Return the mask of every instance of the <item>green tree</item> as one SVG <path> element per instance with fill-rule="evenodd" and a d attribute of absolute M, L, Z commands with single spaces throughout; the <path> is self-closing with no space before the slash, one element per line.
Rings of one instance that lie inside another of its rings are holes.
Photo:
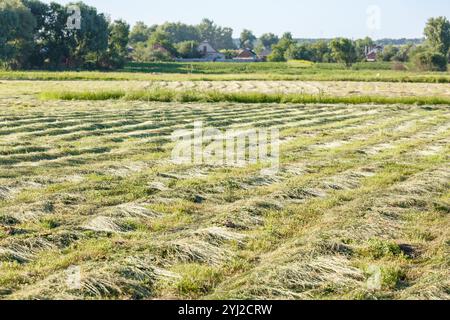
<path fill-rule="evenodd" d="M 447 71 L 447 62 L 448 64 L 447 56 L 441 53 L 428 50 L 414 54 L 413 61 L 417 68 L 422 71 L 443 71 L 443 72 Z"/>
<path fill-rule="evenodd" d="M 37 0 L 22 0 L 23 4 L 29 9 L 31 13 L 34 17 L 36 22 L 35 27 L 33 31 L 34 39 L 34 44 L 29 56 L 28 60 L 31 67 L 43 67 L 45 58 L 44 53 L 45 46 L 44 45 L 44 37 L 47 30 L 47 26 L 50 10 L 50 6 L 47 4 Z"/>
<path fill-rule="evenodd" d="M 323 40 L 319 40 L 310 45 L 311 54 L 312 58 L 311 56 L 312 61 L 317 62 L 331 62 L 330 60 L 331 52 L 330 50 L 327 42 Z"/>
<path fill-rule="evenodd" d="M 168 22 L 164 24 L 159 26 L 157 30 L 166 34 L 169 36 L 169 40 L 174 44 L 186 41 L 197 41 L 197 42 L 201 41 L 200 36 L 199 30 L 195 26 L 189 25 L 182 23 L 170 23 Z"/>
<path fill-rule="evenodd" d="M 134 44 L 140 42 L 144 42 L 148 41 L 152 33 L 156 30 L 156 26 L 150 27 L 148 27 L 144 22 L 138 21 L 133 27 L 131 31 L 129 36 L 130 44 Z"/>
<path fill-rule="evenodd" d="M 424 32 L 428 45 L 435 51 L 447 56 L 449 54 L 450 44 L 450 24 L 449 20 L 445 17 L 440 17 L 436 18 L 430 18 L 427 23 Z"/>
<path fill-rule="evenodd" d="M 279 40 L 291 41 L 292 43 L 293 39 L 294 41 L 293 36 L 291 32 L 286 32 L 281 36 L 283 37 Z"/>
<path fill-rule="evenodd" d="M 109 28 L 109 24 L 104 14 L 99 14 L 96 8 L 87 5 L 81 2 L 78 2 L 74 4 L 80 8 L 81 14 L 81 28 L 79 29 L 72 30 L 69 38 L 73 38 L 70 49 L 71 50 L 68 64 L 73 67 L 80 67 L 95 68 L 99 66 L 101 58 L 103 58 L 108 48 Z"/>
<path fill-rule="evenodd" d="M 297 45 L 299 44 L 291 44 L 285 53 L 285 59 L 288 60 L 306 60 L 311 61 L 312 59 L 312 53 L 309 45 L 305 44 Z"/>
<path fill-rule="evenodd" d="M 266 33 L 262 35 L 261 36 L 259 39 L 260 44 L 261 43 L 264 48 L 270 48 L 275 44 L 279 42 L 279 37 L 272 33 Z"/>
<path fill-rule="evenodd" d="M 382 60 L 386 62 L 393 61 L 394 59 L 398 54 L 400 50 L 397 46 L 389 45 L 385 47 L 384 47 L 383 51 L 380 56 Z"/>
<path fill-rule="evenodd" d="M 126 22 L 122 20 L 115 20 L 109 27 L 109 38 L 107 58 L 108 62 L 107 67 L 114 68 L 122 68 L 126 61 L 128 54 L 128 46 L 130 30 L 130 26 Z"/>
<path fill-rule="evenodd" d="M 196 41 L 185 41 L 179 43 L 175 45 L 179 57 L 187 59 L 192 59 L 201 57 L 200 56 L 200 54 L 198 50 L 199 43 Z"/>
<path fill-rule="evenodd" d="M 244 29 L 241 34 L 240 37 L 240 48 L 243 49 L 254 49 L 254 44 L 257 39 L 255 35 L 250 30 Z"/>
<path fill-rule="evenodd" d="M 234 42 L 232 36 L 234 31 L 230 28 L 225 28 L 217 26 L 213 21 L 207 19 L 203 19 L 201 23 L 197 27 L 200 37 L 200 41 L 205 41 L 205 40 L 209 41 L 214 48 L 218 50 L 225 49 L 235 49 Z"/>
<path fill-rule="evenodd" d="M 0 61 L 5 67 L 18 68 L 24 67 L 31 52 L 33 47 L 33 32 L 37 22 L 35 18 L 28 8 L 24 6 L 22 2 L 18 0 L 3 0 L 0 4 Z"/>
<path fill-rule="evenodd" d="M 349 39 L 342 38 L 338 38 L 331 41 L 330 43 L 330 47 L 332 55 L 337 62 L 344 63 L 347 67 L 351 67 L 352 64 L 357 61 L 357 54 L 355 46 L 353 41 Z"/>
<path fill-rule="evenodd" d="M 291 33 L 287 32 L 286 32 L 279 41 L 278 43 L 272 46 L 272 52 L 268 57 L 268 61 L 275 62 L 279 62 L 286 61 L 286 59 L 285 55 L 289 48 L 293 45 L 295 45 L 295 41 L 294 41 Z"/>
<path fill-rule="evenodd" d="M 35 49 L 31 58 L 34 66 L 41 67 L 59 68 L 61 66 L 66 66 L 71 60 L 71 52 L 73 52 L 76 45 L 75 36 L 75 30 L 67 30 L 67 22 L 69 15 L 67 12 L 66 7 L 54 2 L 48 5 L 42 3 L 38 1 L 27 1 L 26 3 L 32 13 L 36 18 L 38 22 L 35 31 Z"/>
<path fill-rule="evenodd" d="M 151 54 L 151 48 L 149 48 L 148 43 L 142 42 L 137 42 L 136 44 L 135 42 L 134 50 L 130 53 L 132 61 L 139 62 L 145 62 L 150 61 L 149 57 Z"/>
<path fill-rule="evenodd" d="M 270 62 L 282 62 L 286 61 L 285 55 L 285 51 L 282 50 L 278 47 L 274 46 L 274 47 L 271 54 L 267 57 L 267 60 Z"/>
<path fill-rule="evenodd" d="M 154 49 L 147 43 L 140 42 L 135 44 L 136 45 L 131 55 L 133 61 L 140 62 L 152 62 L 169 61 L 173 61 L 173 57 L 168 53 L 164 51 Z"/>
<path fill-rule="evenodd" d="M 406 62 L 410 60 L 411 52 L 413 50 L 414 46 L 413 44 L 408 44 L 406 45 L 402 45 L 399 49 L 398 51 L 393 58 L 394 61 L 401 62 Z"/>
<path fill-rule="evenodd" d="M 164 48 L 172 55 L 176 55 L 177 52 L 172 41 L 171 42 L 171 37 L 169 33 L 165 32 L 158 28 L 155 32 L 153 32 L 148 42 L 150 48 L 155 47 L 153 46 L 158 45 Z"/>

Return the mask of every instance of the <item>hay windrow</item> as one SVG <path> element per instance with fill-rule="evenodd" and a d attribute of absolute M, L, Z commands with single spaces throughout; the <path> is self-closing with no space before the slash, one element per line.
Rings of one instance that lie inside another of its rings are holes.
<path fill-rule="evenodd" d="M 71 91 L 75 100 L 39 100 L 25 92 L 26 84 L 3 83 L 0 98 L 0 187 L 0 299 L 135 299 L 188 298 L 305 299 L 406 299 L 410 298 L 447 299 L 447 286 L 449 187 L 448 154 L 450 113 L 447 104 L 430 105 L 438 99 L 449 99 L 440 86 L 375 83 L 344 83 L 256 81 L 186 82 L 178 77 L 174 83 L 122 82 L 55 82 L 36 85 L 36 93 L 49 90 Z M 172 133 L 178 129 L 191 130 L 195 121 L 219 129 L 278 128 L 282 139 L 279 171 L 269 176 L 259 164 L 241 167 L 194 163 L 178 164 L 171 161 Z M 368 289 L 368 271 L 375 266 L 385 275 L 380 289 Z M 75 287 L 67 285 L 67 274 L 75 270 L 81 270 L 81 282 Z M 414 99 L 402 96 L 404 92 L 418 92 Z M 365 91 L 379 100 L 363 100 Z M 87 92 L 81 101 L 78 92 Z"/>

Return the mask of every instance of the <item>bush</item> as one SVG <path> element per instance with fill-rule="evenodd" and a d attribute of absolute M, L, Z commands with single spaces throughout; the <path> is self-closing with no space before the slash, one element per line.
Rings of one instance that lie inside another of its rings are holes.
<path fill-rule="evenodd" d="M 447 66 L 448 64 L 447 57 L 441 53 L 429 51 L 423 51 L 425 52 L 420 52 L 416 54 L 413 58 L 414 65 L 421 71 L 447 71 Z"/>
<path fill-rule="evenodd" d="M 140 62 L 154 62 L 169 61 L 173 61 L 173 57 L 167 52 L 162 50 L 154 49 L 152 47 L 145 44 L 140 44 L 135 47 L 135 48 L 132 54 L 131 55 L 133 61 Z"/>
<path fill-rule="evenodd" d="M 198 42 L 194 41 L 186 41 L 176 44 L 175 47 L 176 49 L 179 57 L 186 59 L 192 59 L 199 58 L 202 56 L 201 55 L 198 50 L 198 46 L 199 46 Z"/>

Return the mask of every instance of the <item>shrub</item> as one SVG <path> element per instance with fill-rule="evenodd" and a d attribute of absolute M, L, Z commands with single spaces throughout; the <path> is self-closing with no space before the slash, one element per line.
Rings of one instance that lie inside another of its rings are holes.
<path fill-rule="evenodd" d="M 200 58 L 201 56 L 198 50 L 198 42 L 194 41 L 185 41 L 179 43 L 175 45 L 179 57 L 187 59 L 191 59 Z"/>
<path fill-rule="evenodd" d="M 413 59 L 414 64 L 416 68 L 422 71 L 447 71 L 447 66 L 448 64 L 447 57 L 441 53 L 429 51 L 423 51 L 425 52 L 420 52 L 415 55 Z"/>
<path fill-rule="evenodd" d="M 169 54 L 171 53 L 161 50 L 157 49 L 152 49 L 154 48 L 145 44 L 138 44 L 131 55 L 133 61 L 142 62 L 154 62 L 169 61 L 173 61 L 173 57 Z"/>
<path fill-rule="evenodd" d="M 381 282 L 382 280 L 382 287 L 386 289 L 394 289 L 399 286 L 400 283 L 406 281 L 406 275 L 404 271 L 398 266 L 386 266 L 381 269 L 382 277 Z"/>

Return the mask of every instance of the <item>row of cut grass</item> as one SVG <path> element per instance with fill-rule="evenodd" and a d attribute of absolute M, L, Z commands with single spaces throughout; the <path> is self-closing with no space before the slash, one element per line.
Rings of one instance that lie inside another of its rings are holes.
<path fill-rule="evenodd" d="M 437 130 L 447 117 L 446 108 L 388 107 L 366 106 L 348 107 L 336 106 L 312 108 L 297 106 L 279 108 L 275 105 L 199 105 L 195 108 L 180 104 L 151 104 L 110 100 L 106 109 L 94 103 L 64 103 L 68 108 L 51 107 L 59 104 L 37 103 L 30 109 L 11 102 L 2 119 L 16 131 L 13 121 L 33 121 L 51 127 L 31 127 L 22 138 L 23 145 L 20 153 L 53 151 L 24 149 L 32 146 L 60 150 L 85 149 L 97 146 L 110 147 L 114 152 L 76 158 L 71 156 L 58 162 L 24 163 L 17 167 L 0 166 L 1 178 L 9 177 L 8 186 L 29 181 L 52 181 L 44 188 L 28 187 L 6 201 L 0 201 L 4 221 L 22 210 L 37 212 L 33 220 L 8 222 L 22 233 L 0 235 L 2 248 L 13 248 L 20 241 L 48 240 L 51 245 L 64 239 L 64 248 L 45 247 L 23 263 L 7 262 L 0 264 L 0 284 L 4 289 L 2 299 L 61 298 L 95 299 L 228 298 L 244 297 L 260 299 L 274 287 L 281 294 L 269 298 L 289 298 L 289 292 L 322 299 L 367 297 L 383 298 L 411 297 L 417 291 L 435 290 L 436 283 L 445 277 L 445 272 L 434 273 L 437 279 L 412 292 L 403 287 L 403 279 L 415 285 L 418 274 L 440 269 L 445 243 L 443 219 L 422 228 L 435 238 L 432 248 L 420 243 L 421 256 L 408 262 L 393 244 L 407 244 L 415 248 L 416 241 L 404 242 L 403 229 L 391 237 L 382 232 L 384 211 L 372 209 L 371 204 L 380 200 L 389 205 L 402 196 L 390 186 L 446 161 L 444 151 L 433 160 L 411 156 L 425 144 L 432 144 L 446 136 Z M 148 138 L 153 134 L 163 137 L 180 126 L 189 125 L 190 119 L 202 119 L 214 128 L 234 128 L 234 124 L 275 122 L 264 126 L 280 126 L 281 136 L 294 138 L 281 148 L 282 176 L 273 180 L 261 178 L 259 167 L 211 169 L 207 167 L 175 165 L 168 161 L 172 147 L 170 139 L 158 143 L 159 150 L 157 162 Z M 379 265 L 383 274 L 382 290 L 368 292 L 364 281 L 350 288 L 338 273 L 342 266 L 335 257 L 340 253 L 362 272 L 371 264 Z M 111 283 L 117 291 L 68 291 L 65 284 L 67 268 L 80 265 L 84 283 Z M 358 151 L 384 142 L 395 143 L 395 152 L 386 151 L 377 156 Z M 287 195 L 302 196 L 302 192 L 317 189 L 327 191 L 324 197 L 305 196 L 305 202 L 276 197 Z M 84 231 L 86 225 L 103 221 L 111 223 L 111 231 Z M 156 280 L 145 271 L 155 263 L 158 268 L 173 278 Z M 354 179 L 344 173 L 358 170 L 362 167 L 372 169 L 374 176 Z M 345 147 L 321 150 L 316 145 L 347 139 L 351 142 Z M 409 205 L 420 205 L 424 216 L 430 214 L 420 203 L 433 203 L 440 195 L 430 194 L 430 199 L 420 198 Z M 336 190 L 321 185 L 333 182 L 347 186 L 347 177 L 356 184 L 348 189 Z M 295 287 L 277 281 L 297 276 L 307 285 Z M 111 130 L 112 122 L 122 117 L 140 121 L 130 127 L 127 122 Z M 150 165 L 124 175 L 120 170 L 139 162 Z M 385 218 L 403 228 L 400 209 Z M 58 135 L 53 129 L 53 120 L 61 122 L 61 112 L 67 121 Z M 363 230 L 375 231 L 381 235 L 360 241 Z M 422 118 L 428 121 L 406 129 L 394 129 Z M 428 139 L 417 135 L 430 130 L 437 133 Z M 70 119 L 79 119 L 80 123 L 91 127 L 74 127 Z M 49 280 L 61 275 L 62 283 L 49 285 Z M 59 181 L 56 177 L 79 176 L 79 179 Z M 221 263 L 211 262 L 216 253 L 225 260 Z M 17 154 L 17 143 L 4 146 Z M 352 143 L 350 137 L 365 136 L 359 143 Z M 197 194 L 207 199 L 197 204 Z M 310 122 L 303 120 L 312 118 L 324 121 Z M 408 274 L 410 263 L 415 274 Z M 364 112 L 373 109 L 379 113 Z M 67 135 L 71 130 L 76 137 Z M 233 238 L 236 234 L 246 238 Z M 292 264 L 293 258 L 301 262 Z M 158 181 L 164 188 L 158 189 Z"/>
<path fill-rule="evenodd" d="M 363 104 L 372 103 L 379 104 L 432 105 L 450 105 L 450 98 L 429 96 L 423 97 L 416 96 L 398 97 L 374 96 L 339 96 L 284 93 L 237 92 L 202 91 L 186 90 L 175 90 L 156 88 L 157 89 L 135 91 L 129 92 L 119 90 L 109 91 L 62 91 L 44 92 L 40 94 L 40 98 L 44 100 L 116 100 L 121 99 L 129 101 L 175 102 L 201 102 L 205 103 L 218 102 L 251 103 L 313 103 L 334 104 L 338 103 L 351 104 Z"/>

